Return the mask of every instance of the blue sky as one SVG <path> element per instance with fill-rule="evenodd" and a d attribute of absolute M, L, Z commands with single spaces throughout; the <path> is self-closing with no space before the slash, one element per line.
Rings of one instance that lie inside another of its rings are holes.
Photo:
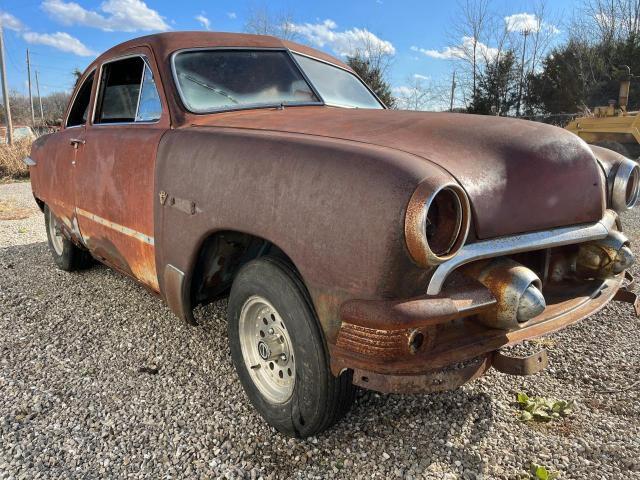
<path fill-rule="evenodd" d="M 70 89 L 74 81 L 70 73 L 75 68 L 84 69 L 99 53 L 120 42 L 158 30 L 203 30 L 208 20 L 210 30 L 241 32 L 251 10 L 268 8 L 271 13 L 289 12 L 299 33 L 297 40 L 338 56 L 366 34 L 394 53 L 390 75 L 393 86 L 399 88 L 413 75 L 428 77 L 437 81 L 448 77 L 452 70 L 452 62 L 446 59 L 446 47 L 452 43 L 448 35 L 457 10 L 457 0 L 434 1 L 416 0 L 328 0 L 311 2 L 274 0 L 268 2 L 219 0 L 200 1 L 152 0 L 0 0 L 0 20 L 4 29 L 8 76 L 11 89 L 25 92 L 27 75 L 25 62 L 26 48 L 31 51 L 33 69 L 39 71 L 41 94 Z M 547 4 L 551 19 L 558 29 L 555 42 L 563 39 L 563 19 L 568 18 L 580 0 L 553 0 Z M 532 12 L 532 1 L 518 0 L 495 0 L 490 8 L 501 17 Z"/>

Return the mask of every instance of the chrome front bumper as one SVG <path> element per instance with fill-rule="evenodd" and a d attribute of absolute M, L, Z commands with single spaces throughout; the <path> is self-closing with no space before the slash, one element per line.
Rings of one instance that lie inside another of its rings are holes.
<path fill-rule="evenodd" d="M 512 254 L 598 240 L 606 238 L 616 224 L 618 216 L 613 210 L 607 210 L 601 220 L 592 224 L 565 227 L 515 235 L 477 242 L 465 245 L 456 256 L 437 267 L 429 282 L 427 290 L 427 295 L 438 295 L 441 291 L 444 283 L 451 273 L 463 265 L 479 260 Z"/>

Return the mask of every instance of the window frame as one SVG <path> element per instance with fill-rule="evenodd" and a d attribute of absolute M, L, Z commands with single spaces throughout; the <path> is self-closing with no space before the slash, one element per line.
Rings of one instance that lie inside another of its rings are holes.
<path fill-rule="evenodd" d="M 294 55 L 297 55 L 308 58 L 341 70 L 356 78 L 376 100 L 384 110 L 388 108 L 371 88 L 354 72 L 341 66 L 336 64 L 305 53 L 294 50 L 290 50 L 291 57 L 293 58 L 298 68 L 306 75 L 302 66 L 297 61 Z M 323 98 L 323 103 L 328 106 L 343 108 L 359 108 L 352 106 L 326 102 Z"/>
<path fill-rule="evenodd" d="M 142 53 L 133 53 L 116 57 L 103 61 L 100 67 L 99 75 L 97 79 L 95 95 L 91 117 L 91 125 L 95 127 L 131 125 L 151 125 L 159 123 L 165 115 L 165 108 L 162 100 L 155 73 L 148 59 L 148 56 Z M 130 122 L 96 122 L 96 115 L 98 103 L 100 96 L 101 83 L 103 78 L 103 71 L 106 66 L 112 63 L 137 57 L 142 59 L 143 65 L 142 74 L 140 80 L 140 89 L 139 89 L 134 120 Z M 142 86 L 144 79 L 145 68 L 149 68 L 154 79 L 159 102 L 160 102 L 161 114 L 158 119 L 150 121 L 134 121 L 138 113 L 140 98 L 142 91 Z"/>
<path fill-rule="evenodd" d="M 208 109 L 203 111 L 193 111 L 187 106 L 182 89 L 178 80 L 177 72 L 175 64 L 175 59 L 179 54 L 184 53 L 202 51 L 244 51 L 248 52 L 273 51 L 285 52 L 289 58 L 293 63 L 294 68 L 298 71 L 313 93 L 319 100 L 316 102 L 307 102 L 285 103 L 285 107 L 312 106 L 318 106 L 325 105 L 324 100 L 306 74 L 300 67 L 291 53 L 289 49 L 282 47 L 196 47 L 180 49 L 172 52 L 170 59 L 170 64 L 173 82 L 184 110 L 192 114 L 199 115 L 204 115 L 232 111 L 280 107 L 282 104 L 278 102 L 272 103 L 263 103 L 249 104 Z"/>
<path fill-rule="evenodd" d="M 93 83 L 91 89 L 89 100 L 88 108 L 92 109 L 93 105 L 91 100 L 94 93 L 94 88 L 95 84 L 97 67 L 95 66 L 86 72 L 81 81 L 78 85 L 69 104 L 64 123 L 64 130 L 74 128 L 85 127 L 91 120 L 91 124 L 92 122 L 93 112 L 90 113 L 84 123 L 76 125 L 69 126 L 68 124 L 69 120 L 73 107 L 78 95 L 88 78 L 93 74 Z"/>

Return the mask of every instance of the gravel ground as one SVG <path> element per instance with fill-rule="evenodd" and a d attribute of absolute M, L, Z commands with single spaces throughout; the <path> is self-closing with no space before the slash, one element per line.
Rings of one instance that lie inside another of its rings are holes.
<path fill-rule="evenodd" d="M 285 438 L 267 426 L 252 409 L 233 371 L 226 339 L 225 300 L 198 312 L 202 326 L 188 327 L 172 316 L 162 302 L 129 279 L 100 265 L 73 275 L 55 269 L 47 248 L 43 217 L 34 207 L 28 183 L 0 185 L 0 202 L 31 210 L 28 219 L 0 221 L 0 479 L 67 478 L 215 478 L 520 478 L 534 461 L 560 472 L 562 478 L 640 478 L 640 407 L 638 397 L 640 370 L 638 322 L 628 304 L 613 303 L 601 313 L 543 341 L 550 354 L 550 368 L 534 377 L 517 378 L 493 372 L 452 393 L 413 396 L 361 393 L 351 413 L 341 423 L 323 435 L 303 441 Z M 521 423 L 514 400 L 516 391 L 576 401 L 576 413 L 565 419 L 546 424 Z M 626 217 L 627 231 L 634 240 L 640 237 L 640 213 Z"/>

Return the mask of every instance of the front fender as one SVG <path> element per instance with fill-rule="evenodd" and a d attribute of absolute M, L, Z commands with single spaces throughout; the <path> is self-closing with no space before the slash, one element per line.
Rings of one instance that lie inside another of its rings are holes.
<path fill-rule="evenodd" d="M 209 127 L 195 127 L 170 131 L 162 138 L 158 152 L 155 185 L 157 199 L 154 210 L 155 222 L 156 256 L 161 290 L 165 292 L 165 269 L 170 265 L 188 275 L 195 265 L 199 246 L 213 231 L 230 230 L 251 234 L 272 242 L 289 256 L 302 276 L 330 342 L 339 326 L 339 307 L 348 299 L 389 298 L 414 295 L 425 287 L 428 272 L 413 263 L 406 249 L 404 237 L 404 221 L 406 206 L 417 185 L 426 177 L 444 173 L 441 169 L 416 157 L 391 149 L 345 141 L 304 135 Z"/>

